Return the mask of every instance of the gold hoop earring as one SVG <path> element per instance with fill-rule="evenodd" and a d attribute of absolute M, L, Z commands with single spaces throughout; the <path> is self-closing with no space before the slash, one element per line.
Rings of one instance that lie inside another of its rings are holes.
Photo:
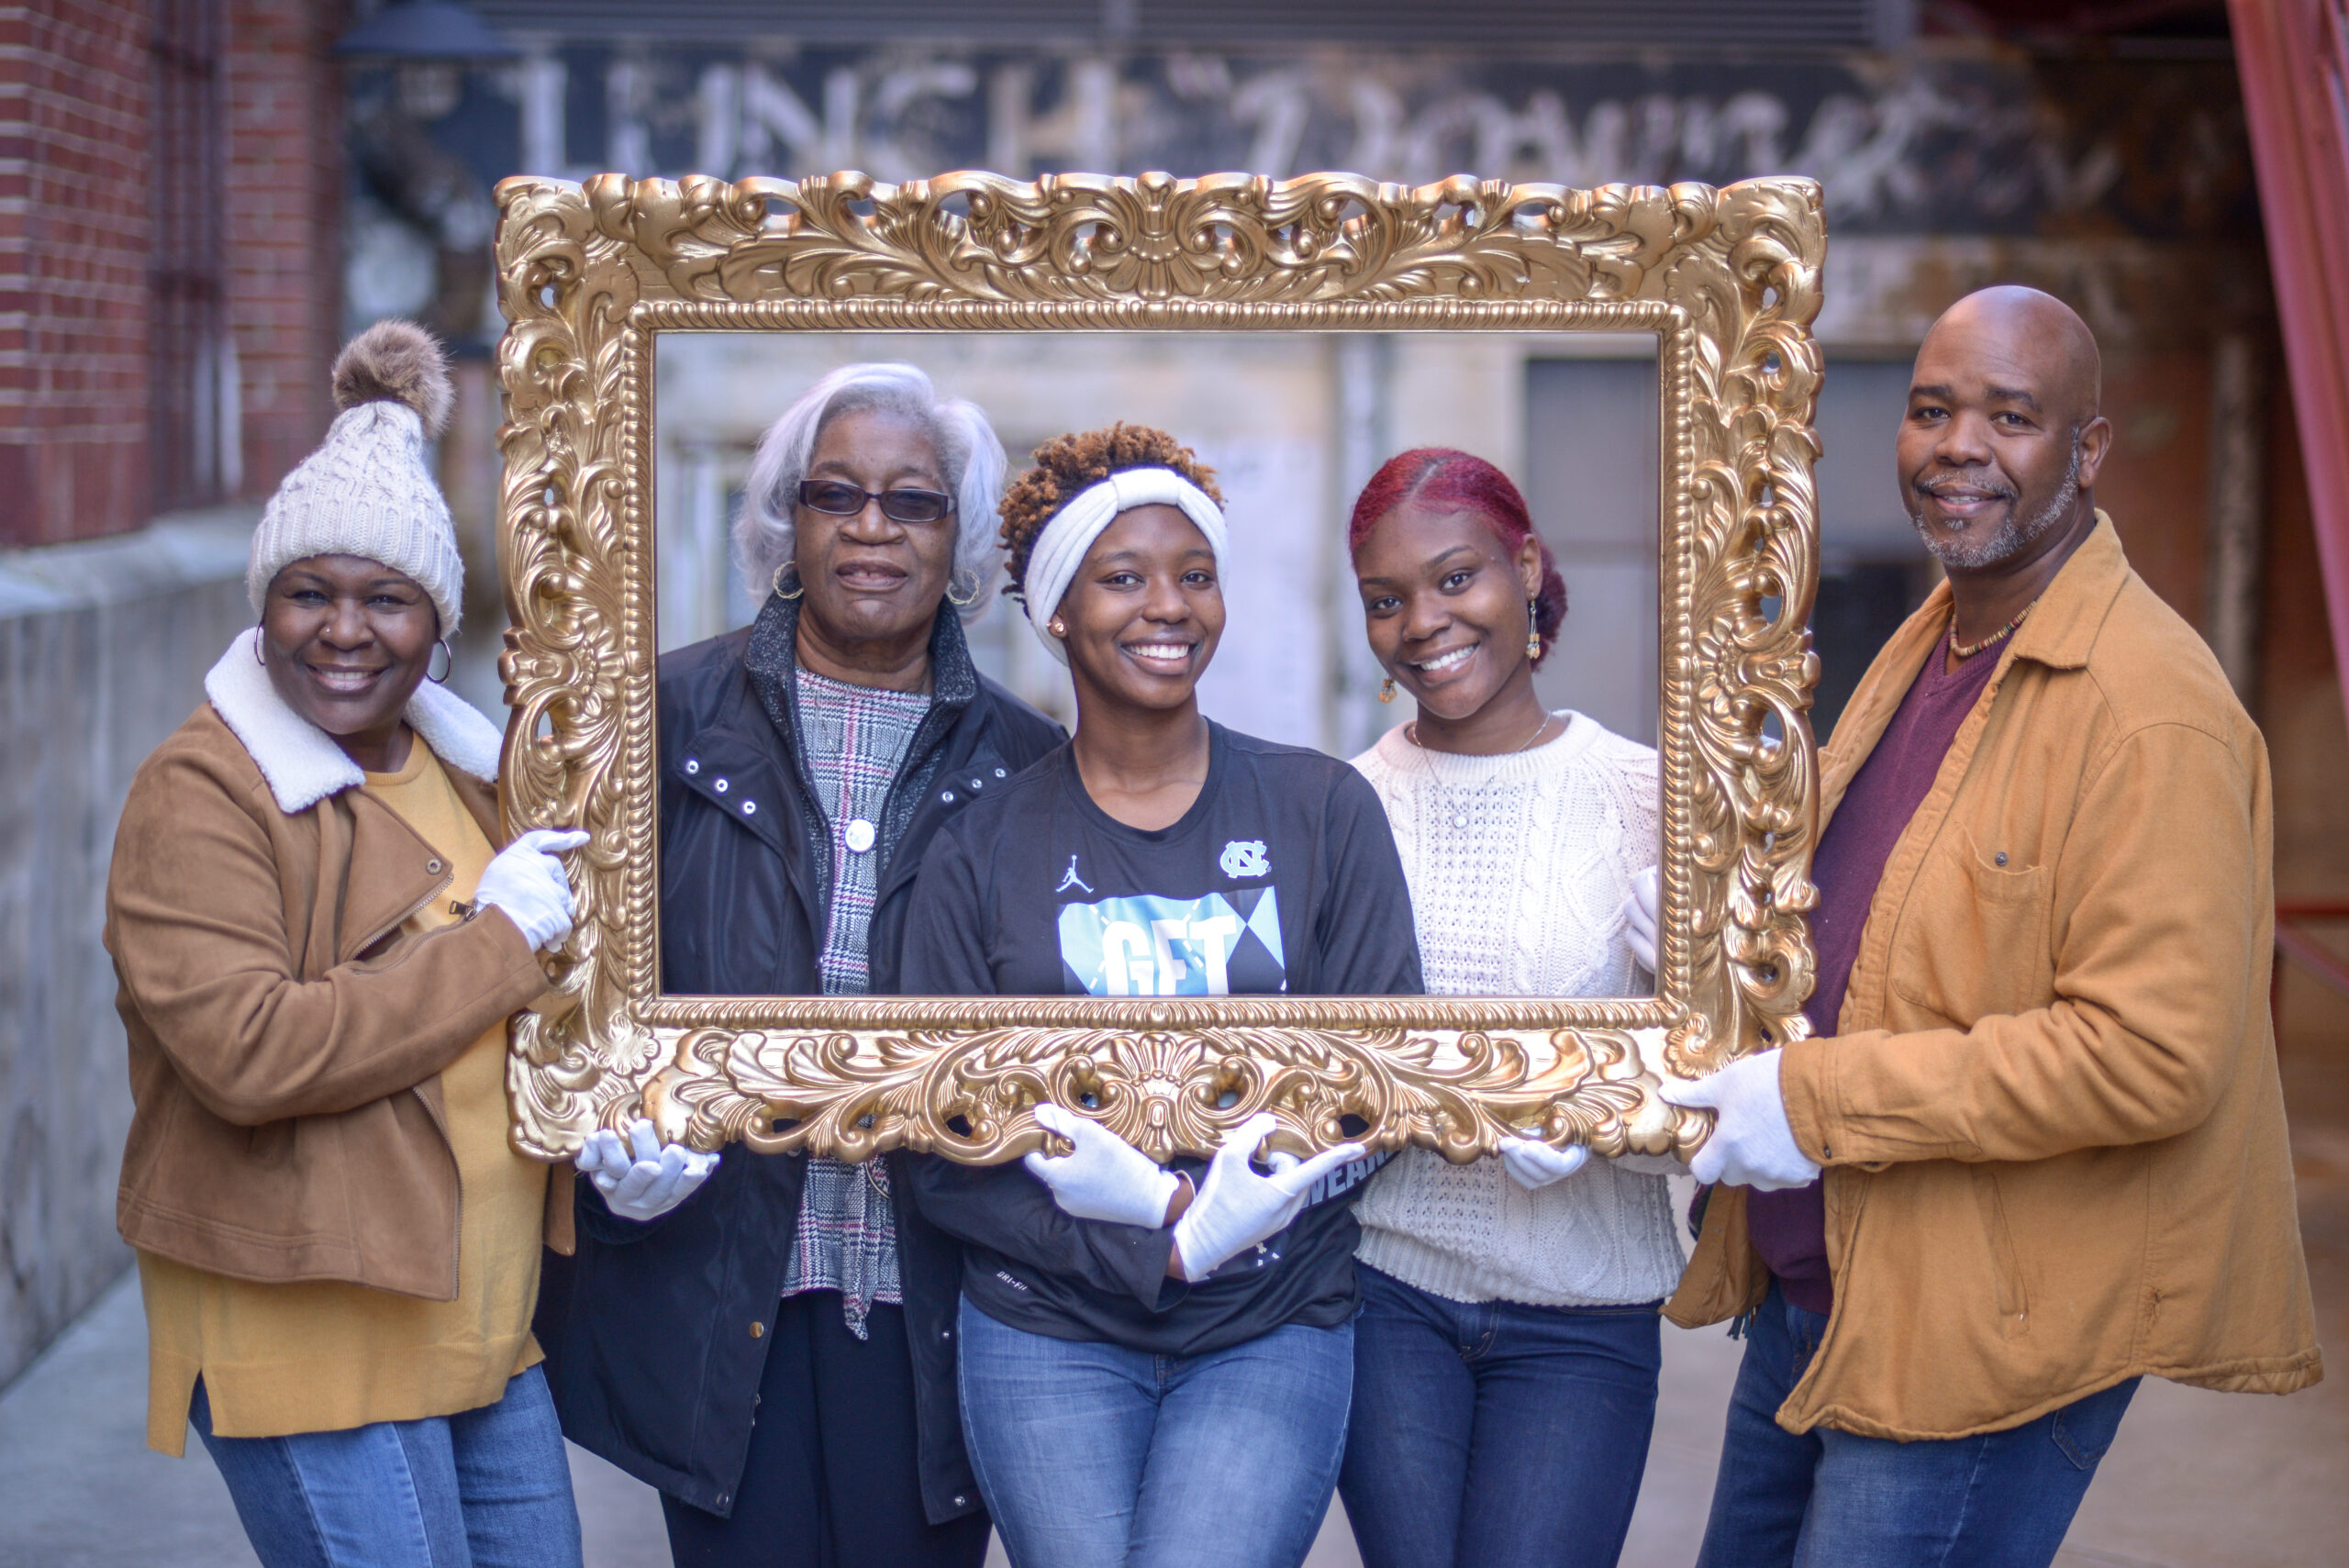
<path fill-rule="evenodd" d="M 437 675 L 430 674 L 429 657 L 427 677 L 435 684 L 445 684 L 453 667 L 453 655 L 447 638 L 438 639 L 436 646 L 444 657 L 442 672 Z"/>
<path fill-rule="evenodd" d="M 966 608 L 977 601 L 983 584 L 976 572 L 959 572 L 951 576 L 945 595 L 946 601 L 958 609 Z M 970 584 L 959 597 L 955 590 L 957 584 L 966 579 Z"/>
<path fill-rule="evenodd" d="M 804 592 L 804 584 L 798 580 L 794 563 L 788 562 L 777 567 L 770 580 L 775 596 L 789 600 L 797 600 Z M 793 573 L 793 587 L 787 592 L 783 585 L 783 576 L 787 570 Z"/>
<path fill-rule="evenodd" d="M 1377 700 L 1382 704 L 1390 704 L 1395 700 L 1397 691 L 1397 682 L 1392 676 L 1383 679 L 1377 692 Z"/>
<path fill-rule="evenodd" d="M 1529 660 L 1539 660 L 1542 653 L 1542 644 L 1538 624 L 1538 607 L 1536 598 L 1529 596 L 1528 605 L 1529 628 L 1526 645 L 1526 655 Z"/>
<path fill-rule="evenodd" d="M 263 652 L 263 637 L 262 628 L 258 624 L 255 628 L 256 636 L 253 643 L 257 664 L 265 669 L 267 668 L 265 656 Z"/>

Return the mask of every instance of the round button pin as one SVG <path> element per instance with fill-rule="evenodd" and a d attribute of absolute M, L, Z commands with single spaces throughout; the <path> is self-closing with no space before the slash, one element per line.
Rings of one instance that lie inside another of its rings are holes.
<path fill-rule="evenodd" d="M 852 819 L 847 825 L 844 837 L 850 851 L 860 853 L 869 851 L 874 846 L 876 837 L 874 826 L 868 820 L 860 817 Z"/>

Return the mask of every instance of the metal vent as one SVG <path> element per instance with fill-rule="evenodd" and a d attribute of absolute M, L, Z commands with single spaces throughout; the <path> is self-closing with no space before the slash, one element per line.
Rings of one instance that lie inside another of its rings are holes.
<path fill-rule="evenodd" d="M 1541 45 L 1809 48 L 1890 46 L 1905 41 L 1913 30 L 1914 0 L 817 0 L 795 5 L 751 0 L 476 0 L 475 10 L 510 36 L 536 34 L 582 41 L 718 42 L 773 38 L 816 43 L 1130 45 L 1202 50 L 1330 43 L 1476 47 Z"/>

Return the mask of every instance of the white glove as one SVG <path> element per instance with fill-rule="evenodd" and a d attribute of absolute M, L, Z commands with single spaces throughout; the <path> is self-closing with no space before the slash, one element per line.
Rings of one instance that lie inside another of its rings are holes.
<path fill-rule="evenodd" d="M 1542 1141 L 1509 1136 L 1499 1140 L 1499 1159 L 1510 1177 L 1523 1189 L 1533 1191 L 1567 1178 L 1582 1168 L 1589 1155 L 1586 1145 L 1575 1144 L 1560 1150 Z"/>
<path fill-rule="evenodd" d="M 1780 1082 L 1781 1052 L 1775 1049 L 1739 1059 L 1707 1078 L 1691 1082 L 1665 1079 L 1657 1092 L 1666 1103 L 1680 1106 L 1716 1109 L 1717 1120 L 1711 1134 L 1691 1161 L 1691 1173 L 1698 1183 L 1745 1185 L 1765 1191 L 1799 1187 L 1819 1177 L 1822 1168 L 1805 1154 L 1795 1140 L 1786 1113 Z"/>
<path fill-rule="evenodd" d="M 1631 892 L 1620 906 L 1620 913 L 1626 926 L 1625 936 L 1636 962 L 1652 975 L 1657 973 L 1657 947 L 1660 899 L 1660 869 L 1653 865 L 1635 873 L 1631 881 Z"/>
<path fill-rule="evenodd" d="M 650 1221 L 677 1207 L 718 1167 L 719 1154 L 693 1151 L 676 1143 L 662 1144 L 651 1121 L 640 1118 L 630 1123 L 626 1144 L 615 1129 L 599 1129 L 590 1136 L 573 1160 L 578 1173 L 589 1176 L 613 1213 L 633 1220 Z"/>
<path fill-rule="evenodd" d="M 573 889 L 559 853 L 588 843 L 590 835 L 576 830 L 541 828 L 525 832 L 484 867 L 474 894 L 477 906 L 502 909 L 538 951 L 560 945 L 573 929 Z"/>
<path fill-rule="evenodd" d="M 1041 1126 L 1071 1140 L 1075 1147 L 1069 1156 L 1048 1157 L 1039 1151 L 1022 1158 L 1029 1172 L 1052 1190 L 1058 1207 L 1074 1218 L 1115 1222 L 1153 1229 L 1163 1227 L 1168 1205 L 1179 1187 L 1179 1179 L 1097 1122 L 1046 1101 L 1035 1106 L 1034 1116 Z"/>
<path fill-rule="evenodd" d="M 1275 1166 L 1275 1174 L 1260 1177 L 1251 1169 L 1251 1158 L 1278 1123 L 1270 1112 L 1259 1112 L 1232 1131 L 1219 1149 L 1196 1197 L 1174 1225 L 1174 1240 L 1185 1278 L 1195 1283 L 1207 1277 L 1219 1263 L 1283 1229 L 1303 1206 L 1310 1187 L 1330 1170 L 1363 1156 L 1361 1143 L 1344 1143 L 1304 1161 L 1276 1155 L 1267 1162 Z"/>

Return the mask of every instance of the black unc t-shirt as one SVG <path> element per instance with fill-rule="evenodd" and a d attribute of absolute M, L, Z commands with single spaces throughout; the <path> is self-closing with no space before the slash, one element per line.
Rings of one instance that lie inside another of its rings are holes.
<path fill-rule="evenodd" d="M 1178 822 L 1160 831 L 1132 828 L 1104 814 L 1085 791 L 1068 745 L 1047 755 L 941 830 L 929 850 L 908 911 L 900 984 L 914 995 L 1418 995 L 1423 987 L 1408 885 L 1375 792 L 1352 767 L 1315 751 L 1255 740 L 1210 724 L 1209 772 L 1197 800 Z M 1021 1165 L 973 1168 L 930 1157 L 911 1162 L 916 1200 L 930 1220 L 965 1242 L 964 1293 L 988 1316 L 1032 1332 L 1168 1354 L 1206 1354 L 1293 1322 L 1327 1327 L 1349 1320 L 1355 1307 L 1353 1201 L 1377 1158 L 1332 1172 L 1289 1228 L 1192 1285 L 1164 1274 L 1172 1231 L 1070 1218 Z M 1202 1161 L 1176 1160 L 1197 1179 Z"/>

